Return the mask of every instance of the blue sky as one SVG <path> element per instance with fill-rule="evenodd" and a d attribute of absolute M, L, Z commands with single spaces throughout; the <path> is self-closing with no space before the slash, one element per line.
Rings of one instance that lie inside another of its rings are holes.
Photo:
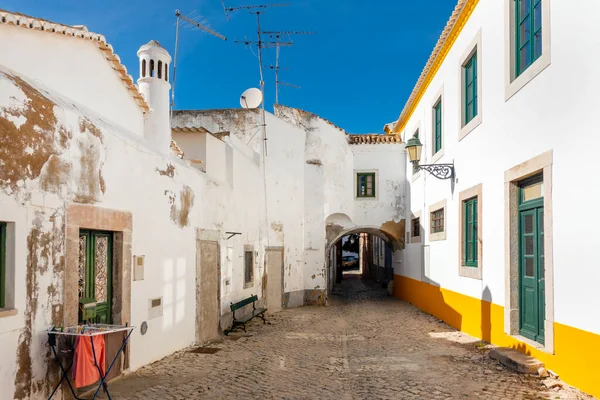
<path fill-rule="evenodd" d="M 294 46 L 281 49 L 280 64 L 292 70 L 281 72 L 280 80 L 301 86 L 300 89 L 280 87 L 280 103 L 316 113 L 352 133 L 380 133 L 384 124 L 397 118 L 455 5 L 457 0 L 414 1 L 410 0 L 288 0 L 290 7 L 270 8 L 260 17 L 264 30 L 316 30 L 316 35 L 293 36 Z M 85 24 L 92 31 L 103 34 L 136 80 L 138 72 L 137 48 L 155 38 L 174 55 L 175 39 L 175 8 L 185 14 L 201 15 L 211 26 L 229 39 L 225 42 L 202 32 L 189 29 L 181 29 L 177 71 L 176 109 L 199 109 L 239 107 L 239 96 L 246 88 L 259 86 L 259 74 L 255 48 L 251 49 L 234 43 L 234 39 L 256 39 L 256 17 L 245 11 L 236 11 L 227 22 L 220 0 L 124 0 L 91 1 L 87 0 L 2 0 L 0 7 L 67 24 Z M 275 78 L 271 70 L 265 70 L 266 108 L 270 111 L 275 100 Z M 260 0 L 226 0 L 226 6 L 261 4 Z M 265 65 L 275 64 L 274 50 L 266 50 Z"/>

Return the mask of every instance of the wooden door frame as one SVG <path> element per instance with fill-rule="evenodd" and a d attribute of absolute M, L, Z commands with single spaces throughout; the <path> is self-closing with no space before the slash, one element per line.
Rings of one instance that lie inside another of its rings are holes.
<path fill-rule="evenodd" d="M 65 326 L 77 325 L 78 321 L 79 302 L 78 283 L 79 253 L 79 234 L 81 229 L 87 229 L 101 231 L 109 231 L 113 233 L 112 260 L 112 295 L 111 314 L 113 323 L 123 325 L 127 323 L 131 325 L 131 283 L 132 253 L 132 216 L 130 212 L 108 209 L 89 205 L 71 204 L 66 207 L 66 254 L 65 271 L 62 275 L 63 283 L 63 322 Z M 130 352 L 123 352 L 123 372 L 129 368 Z"/>
<path fill-rule="evenodd" d="M 111 311 L 113 323 L 118 324 L 131 323 L 131 281 L 132 249 L 131 245 L 132 237 L 132 213 L 85 205 L 71 205 L 67 207 L 66 220 L 66 265 L 67 273 L 63 274 L 64 300 L 64 324 L 68 326 L 78 324 L 78 280 L 79 252 L 79 234 L 81 229 L 87 229 L 101 231 L 109 231 L 113 233 L 113 249 L 112 260 L 113 264 L 112 289 L 113 302 Z"/>
<path fill-rule="evenodd" d="M 201 320 L 200 293 L 201 281 L 202 256 L 201 255 L 201 243 L 204 242 L 215 243 L 217 247 L 217 254 L 216 258 L 217 264 L 216 270 L 217 274 L 216 278 L 217 286 L 217 323 L 218 331 L 222 332 L 223 328 L 221 324 L 222 307 L 221 302 L 221 260 L 220 241 L 221 235 L 219 231 L 206 229 L 196 228 L 196 283 L 195 287 L 196 297 L 195 337 L 196 342 L 200 344 L 201 338 L 200 332 Z"/>
<path fill-rule="evenodd" d="M 114 232 L 84 228 L 80 228 L 80 238 L 84 232 L 86 236 L 86 263 L 91 262 L 94 267 L 94 275 L 96 272 L 96 263 L 94 251 L 96 244 L 92 239 L 96 237 L 95 234 L 107 237 L 108 241 L 108 254 L 109 264 L 107 274 L 107 281 L 110 283 L 107 285 L 106 302 L 108 305 L 108 324 L 112 323 L 112 302 L 113 271 L 114 267 L 113 263 Z M 95 277 L 93 276 L 88 276 L 86 284 L 86 288 L 93 280 L 93 285 L 95 289 Z M 94 296 L 88 298 L 92 298 L 97 302 L 94 292 Z M 86 275 L 87 273 L 87 267 L 86 265 Z"/>
<path fill-rule="evenodd" d="M 504 175 L 505 189 L 505 303 L 504 329 L 506 333 L 513 336 L 518 340 L 548 353 L 554 354 L 554 275 L 553 252 L 553 232 L 552 177 L 553 151 L 549 150 L 506 171 Z M 545 292 L 545 304 L 544 345 L 519 335 L 519 252 L 519 183 L 527 178 L 541 173 L 543 178 L 544 233 Z"/>
<path fill-rule="evenodd" d="M 267 276 L 268 278 L 268 255 L 269 251 L 280 251 L 282 259 L 281 272 L 281 302 L 280 307 L 282 310 L 285 308 L 284 303 L 284 294 L 285 290 L 284 286 L 285 272 L 285 250 L 283 246 L 267 246 L 266 251 L 267 256 L 266 259 L 267 264 L 266 267 Z M 264 292 L 267 297 L 266 302 L 268 305 L 268 286 L 263 288 Z M 267 286 L 269 281 L 267 278 Z"/>

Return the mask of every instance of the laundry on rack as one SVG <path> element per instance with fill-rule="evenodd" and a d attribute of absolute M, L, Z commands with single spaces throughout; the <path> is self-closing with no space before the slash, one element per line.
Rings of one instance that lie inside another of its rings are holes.
<path fill-rule="evenodd" d="M 75 343 L 75 349 L 73 361 L 73 381 L 76 388 L 84 387 L 92 384 L 96 382 L 101 378 L 98 369 L 99 366 L 103 376 L 105 375 L 105 342 L 104 335 L 97 335 L 95 336 L 77 336 Z M 92 350 L 92 342 L 93 340 L 94 351 Z M 96 356 L 96 363 L 94 359 L 94 352 Z"/>

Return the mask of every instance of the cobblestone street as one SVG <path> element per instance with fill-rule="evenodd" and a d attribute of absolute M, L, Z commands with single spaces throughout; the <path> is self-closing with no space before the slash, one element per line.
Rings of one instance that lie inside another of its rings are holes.
<path fill-rule="evenodd" d="M 485 346 L 471 337 L 463 334 L 406 303 L 387 297 L 385 291 L 369 286 L 358 280 L 345 280 L 329 307 L 309 307 L 285 310 L 268 318 L 270 324 L 265 325 L 259 320 L 249 326 L 247 335 L 232 335 L 208 346 L 221 349 L 213 354 L 200 354 L 181 351 L 110 384 L 111 397 L 118 399 L 360 399 L 455 399 L 459 398 L 502 399 L 535 399 L 586 398 L 573 391 L 552 391 L 543 386 L 540 379 L 513 373 L 489 358 Z"/>

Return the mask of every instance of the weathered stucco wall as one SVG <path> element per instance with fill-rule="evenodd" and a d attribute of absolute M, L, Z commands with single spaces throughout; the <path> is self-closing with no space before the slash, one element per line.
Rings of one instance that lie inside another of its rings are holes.
<path fill-rule="evenodd" d="M 147 320 L 148 330 L 143 337 L 136 328 L 130 346 L 130 367 L 135 369 L 193 343 L 195 338 L 195 270 L 196 254 L 195 229 L 199 227 L 224 231 L 237 231 L 243 234 L 223 243 L 233 244 L 235 267 L 232 275 L 233 297 L 223 297 L 223 305 L 253 293 L 259 293 L 263 266 L 264 215 L 256 204 L 264 204 L 263 192 L 255 188 L 261 183 L 259 166 L 254 158 L 234 151 L 232 160 L 235 195 L 230 184 L 222 181 L 223 175 L 213 179 L 175 157 L 167 159 L 156 154 L 146 146 L 143 139 L 120 130 L 92 112 L 81 113 L 82 106 L 58 94 L 47 92 L 28 81 L 5 70 L 0 70 L 0 122 L 4 145 L 0 151 L 0 164 L 4 166 L 0 175 L 0 220 L 7 221 L 15 243 L 8 243 L 15 260 L 9 267 L 14 273 L 10 283 L 14 293 L 10 305 L 16 310 L 15 315 L 0 318 L 0 339 L 3 359 L 0 365 L 0 383 L 3 398 L 45 398 L 56 374 L 54 367 L 46 363 L 48 352 L 44 330 L 53 325 L 62 325 L 64 299 L 62 282 L 65 274 L 77 273 L 76 265 L 65 265 L 65 206 L 72 202 L 131 212 L 133 220 L 131 238 L 133 255 L 145 255 L 145 279 L 131 282 L 131 324 L 137 326 Z M 253 245 L 257 251 L 254 287 L 243 288 L 243 248 L 245 244 Z M 149 320 L 148 303 L 151 298 L 162 298 L 163 315 Z"/>

